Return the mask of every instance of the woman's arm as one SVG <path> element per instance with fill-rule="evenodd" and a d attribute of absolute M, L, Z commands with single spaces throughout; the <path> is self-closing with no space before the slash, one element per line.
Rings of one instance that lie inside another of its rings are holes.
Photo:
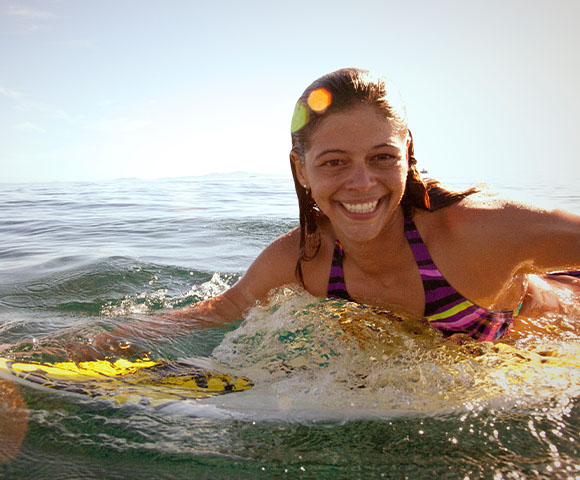
<path fill-rule="evenodd" d="M 42 342 L 37 346 L 26 348 L 26 344 L 34 344 L 28 341 L 17 345 L 0 344 L 0 352 L 16 348 L 21 351 L 11 352 L 11 355 L 30 355 L 30 353 L 54 353 L 61 356 L 65 351 L 70 359 L 80 361 L 111 356 L 125 356 L 148 350 L 146 345 L 187 333 L 198 328 L 209 328 L 221 326 L 242 318 L 245 312 L 259 302 L 267 300 L 268 295 L 271 290 L 286 284 L 296 283 L 294 270 L 298 256 L 299 239 L 296 228 L 273 242 L 259 255 L 242 278 L 233 286 L 220 295 L 180 309 L 164 311 L 152 316 L 145 315 L 130 321 L 112 331 L 99 334 L 83 343 L 55 345 L 53 341 L 49 346 L 43 347 Z"/>
<path fill-rule="evenodd" d="M 220 295 L 200 302 L 194 305 L 174 310 L 168 310 L 154 316 L 145 316 L 140 319 L 122 326 L 111 332 L 104 333 L 95 338 L 92 345 L 94 349 L 118 353 L 130 349 L 132 343 L 141 339 L 153 341 L 164 338 L 171 338 L 198 328 L 209 328 L 221 326 L 242 318 L 245 312 L 259 302 L 267 300 L 269 292 L 275 288 L 296 282 L 294 270 L 298 256 L 299 237 L 296 228 L 273 242 L 259 255 L 239 281 L 233 286 Z"/>
<path fill-rule="evenodd" d="M 526 287 L 528 274 L 539 274 L 552 271 L 580 269 L 580 216 L 560 211 L 548 211 L 494 197 L 483 192 L 470 196 L 459 203 L 431 213 L 417 214 L 417 224 L 434 262 L 447 280 L 463 295 L 470 300 L 491 310 L 511 310 L 520 303 Z"/>
<path fill-rule="evenodd" d="M 580 216 L 560 210 L 549 211 L 511 202 L 504 202 L 501 207 L 483 218 L 489 217 L 485 223 L 479 223 L 478 227 L 481 232 L 485 231 L 489 238 L 495 255 L 502 261 L 514 265 L 521 273 L 543 273 L 556 270 L 580 269 Z"/>
<path fill-rule="evenodd" d="M 456 206 L 449 207 L 445 213 L 446 231 L 459 250 L 482 265 L 494 271 L 507 269 L 512 272 L 517 271 L 521 273 L 543 273 L 551 271 L 580 268 L 580 216 L 560 210 L 545 210 L 522 204 L 483 195 L 474 195 Z"/>
<path fill-rule="evenodd" d="M 560 270 L 580 269 L 580 216 L 560 210 L 553 211 L 532 211 L 522 214 L 525 230 L 525 234 L 529 239 L 526 243 L 525 251 L 531 263 L 532 273 Z"/>

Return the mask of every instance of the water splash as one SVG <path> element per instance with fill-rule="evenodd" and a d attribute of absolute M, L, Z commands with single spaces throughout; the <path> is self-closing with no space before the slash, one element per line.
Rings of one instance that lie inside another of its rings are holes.
<path fill-rule="evenodd" d="M 402 317 L 386 311 L 337 300 L 318 299 L 301 290 L 283 288 L 273 294 L 268 304 L 254 308 L 237 330 L 228 333 L 212 354 L 215 360 L 250 377 L 258 386 L 246 395 L 270 395 L 282 410 L 316 409 L 356 416 L 391 414 L 395 412 L 418 412 L 432 414 L 457 410 L 472 410 L 480 408 L 526 409 L 549 403 L 565 408 L 571 398 L 580 395 L 579 344 L 572 342 L 557 342 L 523 350 L 514 345 L 470 342 L 462 346 L 447 343 L 437 331 L 420 320 Z"/>
<path fill-rule="evenodd" d="M 193 286 L 186 291 L 176 296 L 172 296 L 168 294 L 168 290 L 163 288 L 150 292 L 144 292 L 133 295 L 128 295 L 120 300 L 107 302 L 101 309 L 100 315 L 108 317 L 117 317 L 126 316 L 134 314 L 148 314 L 163 309 L 170 309 L 177 308 L 217 296 L 225 291 L 233 282 L 234 276 L 221 276 L 219 272 L 215 272 L 209 281 Z M 150 286 L 157 280 L 151 279 Z"/>
<path fill-rule="evenodd" d="M 219 272 L 215 272 L 210 280 L 199 285 L 192 286 L 190 290 L 181 295 L 180 298 L 194 297 L 199 301 L 205 300 L 212 298 L 221 294 L 231 286 L 233 278 L 231 275 L 222 277 Z"/>

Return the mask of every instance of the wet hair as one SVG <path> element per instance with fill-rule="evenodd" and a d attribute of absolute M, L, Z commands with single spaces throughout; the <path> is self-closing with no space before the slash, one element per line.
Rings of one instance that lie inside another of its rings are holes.
<path fill-rule="evenodd" d="M 401 201 L 401 205 L 406 216 L 412 215 L 413 209 L 435 210 L 459 201 L 477 190 L 473 189 L 462 192 L 453 192 L 445 189 L 437 182 L 432 180 L 424 181 L 419 173 L 414 152 L 413 138 L 408 128 L 406 110 L 398 91 L 387 78 L 375 75 L 366 70 L 347 68 L 330 73 L 319 78 L 306 89 L 297 101 L 291 125 L 292 151 L 304 164 L 306 152 L 313 134 L 324 119 L 333 114 L 361 106 L 372 106 L 388 120 L 397 133 L 409 138 L 407 152 L 409 166 L 404 194 Z M 299 204 L 300 232 L 300 244 L 299 257 L 296 268 L 296 275 L 303 286 L 302 262 L 312 260 L 320 250 L 320 236 L 318 230 L 318 223 L 324 216 L 316 204 L 309 191 L 298 180 L 292 156 L 290 162 Z"/>

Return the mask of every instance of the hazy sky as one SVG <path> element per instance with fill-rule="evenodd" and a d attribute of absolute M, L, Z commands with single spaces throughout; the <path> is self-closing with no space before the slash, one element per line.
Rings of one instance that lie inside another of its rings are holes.
<path fill-rule="evenodd" d="M 354 66 L 378 70 L 396 80 L 406 101 L 420 165 L 437 177 L 464 175 L 467 179 L 580 177 L 580 53 L 580 0 L 506 0 L 296 1 L 100 0 L 0 0 L 0 181 L 95 180 L 125 177 L 169 177 L 241 170 L 278 173 L 288 173 L 289 129 L 294 103 L 306 86 L 318 76 L 341 67 Z"/>

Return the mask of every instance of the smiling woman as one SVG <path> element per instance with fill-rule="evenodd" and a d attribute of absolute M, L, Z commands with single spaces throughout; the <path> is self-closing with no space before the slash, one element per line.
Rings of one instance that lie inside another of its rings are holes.
<path fill-rule="evenodd" d="M 160 321 L 149 320 L 139 328 L 149 338 L 239 318 L 258 301 L 266 300 L 271 289 L 298 281 L 315 297 L 337 297 L 425 319 L 446 337 L 466 336 L 479 340 L 498 340 L 510 332 L 543 332 L 547 327 L 534 320 L 547 311 L 560 313 L 580 299 L 579 273 L 580 263 L 580 217 L 557 211 L 551 212 L 498 199 L 473 189 L 462 192 L 450 192 L 434 181 L 423 181 L 419 174 L 404 106 L 387 80 L 357 69 L 342 69 L 320 78 L 307 88 L 298 101 L 292 121 L 292 146 L 290 161 L 300 208 L 300 225 L 271 243 L 258 257 L 238 283 L 220 295 L 184 309 L 168 312 Z M 570 328 L 579 330 L 577 322 Z"/>
<path fill-rule="evenodd" d="M 306 153 L 304 163 L 293 150 L 292 155 L 298 180 L 332 224 L 336 232 L 343 240 L 367 244 L 376 239 L 382 229 L 393 220 L 404 193 L 405 181 L 408 169 L 406 136 L 399 135 L 372 106 L 363 106 L 330 116 L 312 136 L 312 146 Z"/>
<path fill-rule="evenodd" d="M 475 190 L 450 192 L 434 181 L 424 181 L 419 174 L 404 107 L 387 80 L 360 69 L 343 69 L 322 77 L 308 87 L 298 101 L 292 122 L 292 147 L 290 161 L 300 208 L 300 226 L 286 233 L 266 247 L 240 280 L 220 295 L 185 308 L 168 311 L 159 316 L 99 337 L 94 345 L 115 346 L 110 337 L 140 336 L 150 340 L 238 319 L 259 302 L 266 301 L 272 289 L 299 282 L 315 297 L 337 297 L 423 319 L 446 337 L 466 336 L 483 341 L 496 341 L 508 333 L 545 332 L 548 327 L 536 321 L 547 312 L 568 315 L 566 309 L 580 301 L 580 216 L 557 211 L 548 211 L 499 199 Z M 565 327 L 579 331 L 578 321 Z"/>
<path fill-rule="evenodd" d="M 523 305 L 523 299 L 538 298 L 536 281 L 528 286 L 529 274 L 542 272 L 531 257 L 532 249 L 527 244 L 523 258 L 514 249 L 506 256 L 493 256 L 490 239 L 478 240 L 477 230 L 482 222 L 495 221 L 500 228 L 507 228 L 509 219 L 518 222 L 549 217 L 567 231 L 569 258 L 556 260 L 555 269 L 577 265 L 579 256 L 577 219 L 569 225 L 534 209 L 486 199 L 471 190 L 459 193 L 449 192 L 433 181 L 426 183 L 419 177 L 413 152 L 413 140 L 407 125 L 405 109 L 396 91 L 384 78 L 374 77 L 367 71 L 345 69 L 322 77 L 308 87 L 298 102 L 293 123 L 291 162 L 301 209 L 301 247 L 296 274 L 307 288 L 322 296 L 324 291 L 315 259 L 332 254 L 332 269 L 326 294 L 370 304 L 397 308 L 417 316 L 424 316 L 445 334 L 464 333 L 483 340 L 494 340 L 505 334 L 511 327 L 514 313 L 523 308 L 528 312 L 530 301 Z M 316 92 L 324 92 L 327 103 L 323 109 L 314 108 L 311 99 L 321 97 Z M 561 283 L 563 277 L 549 276 L 545 281 Z M 452 284 L 468 294 L 472 301 L 459 294 Z M 462 250 L 466 255 L 459 259 L 453 254 Z M 429 250 L 436 252 L 437 262 L 433 261 Z M 303 270 L 312 272 L 304 282 Z M 533 239 L 539 232 L 529 232 L 528 239 Z M 435 265 L 443 265 L 444 276 Z M 523 237 L 517 240 L 521 245 L 526 242 Z M 349 280 L 348 294 L 344 276 Z M 482 281 L 477 269 L 486 277 Z M 577 290 L 573 280 L 570 289 Z M 423 242 L 421 230 L 428 241 Z M 505 250 L 507 245 L 495 245 Z"/>
<path fill-rule="evenodd" d="M 308 87 L 298 101 L 292 121 L 292 147 L 290 161 L 300 208 L 300 225 L 271 243 L 235 285 L 220 295 L 184 309 L 167 312 L 160 320 L 150 319 L 138 328 L 148 339 L 236 319 L 259 301 L 265 301 L 272 289 L 299 281 L 314 296 L 342 298 L 424 319 L 447 337 L 467 336 L 481 341 L 496 341 L 508 333 L 545 332 L 548 327 L 535 320 L 547 312 L 561 313 L 580 300 L 580 217 L 559 211 L 548 211 L 491 197 L 474 189 L 461 192 L 448 191 L 435 181 L 424 181 L 419 174 L 404 106 L 388 81 L 361 69 L 343 69 L 321 77 Z M 578 321 L 569 327 L 578 331 Z"/>

